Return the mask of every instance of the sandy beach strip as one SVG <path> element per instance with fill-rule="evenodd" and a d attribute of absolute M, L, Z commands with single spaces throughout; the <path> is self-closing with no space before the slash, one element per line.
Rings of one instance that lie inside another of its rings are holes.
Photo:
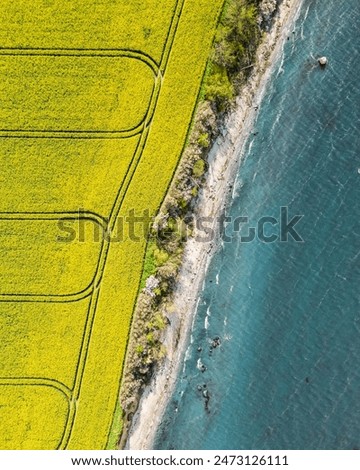
<path fill-rule="evenodd" d="M 232 195 L 232 189 L 247 140 L 252 131 L 255 120 L 270 77 L 277 67 L 280 71 L 283 47 L 286 41 L 291 37 L 295 21 L 300 11 L 302 0 L 284 0 L 281 5 L 274 19 L 271 31 L 267 34 L 257 53 L 257 62 L 252 74 L 237 100 L 235 109 L 227 119 L 221 135 L 211 149 L 208 160 L 209 166 L 206 182 L 200 193 L 194 218 L 209 217 L 218 220 Z M 151 381 L 141 397 L 138 409 L 133 418 L 126 444 L 126 449 L 137 450 L 152 449 L 156 431 L 161 421 L 167 404 L 172 394 L 180 368 L 183 367 L 186 345 L 191 332 L 199 297 L 210 260 L 220 244 L 218 239 L 207 242 L 197 241 L 196 232 L 194 237 L 189 239 L 186 244 L 182 266 L 177 281 L 177 286 L 172 297 L 173 311 L 169 317 L 172 325 L 166 329 L 164 341 L 167 351 L 167 357 L 157 368 Z"/>

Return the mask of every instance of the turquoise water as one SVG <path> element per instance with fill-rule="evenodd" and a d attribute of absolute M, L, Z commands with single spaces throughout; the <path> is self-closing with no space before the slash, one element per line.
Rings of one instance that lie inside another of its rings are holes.
<path fill-rule="evenodd" d="M 288 207 L 289 216 L 304 215 L 295 228 L 304 241 L 264 243 L 259 240 L 244 244 L 229 225 L 226 230 L 227 235 L 234 235 L 233 243 L 226 243 L 213 259 L 199 301 L 199 305 L 186 360 L 157 436 L 155 448 L 169 449 L 360 449 L 360 275 L 359 250 L 360 142 L 359 138 L 360 110 L 360 63 L 359 56 L 360 4 L 358 0 L 305 0 L 293 34 L 286 43 L 282 68 L 277 68 L 258 114 L 255 130 L 258 134 L 250 138 L 237 180 L 237 193 L 227 210 L 227 216 L 249 216 L 252 225 L 262 216 L 279 217 L 280 207 Z M 328 55 L 329 65 L 324 71 L 318 67 L 314 57 Z M 221 344 L 210 352 L 211 339 L 220 336 Z M 210 399 L 206 411 L 202 385 L 206 385 Z M 266 234 L 277 233 L 277 227 L 267 224 Z M 203 363 L 207 368 L 205 372 L 198 370 Z"/>

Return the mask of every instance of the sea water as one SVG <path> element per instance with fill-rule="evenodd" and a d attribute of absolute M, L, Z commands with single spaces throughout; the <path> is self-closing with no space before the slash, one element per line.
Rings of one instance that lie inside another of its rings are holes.
<path fill-rule="evenodd" d="M 359 48 L 360 26 L 360 0 L 304 0 L 300 15 L 284 49 L 283 61 L 277 65 L 263 101 L 238 174 L 234 195 L 226 215 L 233 218 L 240 216 L 248 217 L 250 222 L 240 224 L 240 232 L 229 221 L 225 233 L 232 242 L 225 242 L 213 259 L 202 291 L 187 356 L 155 441 L 155 449 L 350 449 L 360 448 L 360 262 L 359 255 L 360 210 L 359 206 L 360 186 L 360 65 Z M 282 238 L 267 244 L 258 229 L 255 241 L 245 243 L 243 237 L 264 217 L 273 217 L 264 226 L 264 237 L 282 235 L 279 226 L 281 207 L 287 208 L 286 217 L 303 216 L 294 227 L 299 237 L 284 233 Z M 325 54 L 328 58 L 328 66 L 322 70 L 315 59 Z M 221 344 L 214 348 L 211 343 L 217 336 Z"/>

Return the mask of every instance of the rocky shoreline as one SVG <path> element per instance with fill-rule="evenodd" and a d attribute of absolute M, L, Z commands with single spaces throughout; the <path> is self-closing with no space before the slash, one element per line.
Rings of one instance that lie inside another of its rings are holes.
<path fill-rule="evenodd" d="M 233 191 L 232 187 L 244 146 L 250 133 L 269 78 L 280 54 L 285 40 L 289 37 L 294 20 L 303 0 L 263 0 L 260 5 L 258 21 L 265 36 L 256 52 L 256 63 L 251 65 L 251 72 L 238 97 L 233 111 L 227 115 L 222 115 L 219 124 L 219 117 L 199 105 L 198 118 L 195 122 L 196 135 L 193 141 L 199 142 L 199 136 L 212 133 L 213 143 L 210 149 L 198 147 L 194 156 L 194 146 L 189 146 L 184 156 L 184 165 L 194 166 L 200 157 L 206 158 L 207 171 L 205 175 L 200 174 L 191 190 L 196 186 L 200 191 L 196 203 L 192 208 L 192 214 L 195 218 L 208 217 L 215 221 L 214 233 L 218 235 L 217 216 L 222 213 Z M 123 383 L 121 401 L 126 411 L 126 421 L 119 447 L 130 449 L 151 449 L 156 430 L 161 421 L 167 403 L 171 395 L 185 351 L 184 347 L 189 336 L 197 305 L 198 294 L 201 289 L 210 259 L 218 247 L 218 240 L 199 241 L 195 225 L 192 229 L 192 236 L 186 240 L 184 252 L 179 253 L 178 262 L 181 263 L 180 271 L 176 273 L 175 285 L 171 286 L 170 293 L 162 306 L 162 311 L 169 325 L 160 327 L 156 340 L 163 345 L 165 353 L 160 357 L 149 359 L 149 367 L 143 368 L 144 376 L 137 381 L 132 379 L 134 374 Z M 139 300 L 151 308 L 154 292 L 158 287 L 158 281 L 152 276 Z M 211 398 L 205 384 L 199 391 L 203 394 L 205 411 Z M 156 223 L 160 223 L 166 211 L 160 213 Z M 214 338 L 214 347 L 218 346 L 221 338 Z M 146 379 L 150 379 L 148 385 L 144 387 Z"/>

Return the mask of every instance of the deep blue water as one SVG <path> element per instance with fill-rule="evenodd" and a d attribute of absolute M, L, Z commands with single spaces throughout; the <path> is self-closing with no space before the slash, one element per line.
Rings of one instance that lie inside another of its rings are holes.
<path fill-rule="evenodd" d="M 304 0 L 303 8 L 292 35 L 285 47 L 283 65 L 277 67 L 259 112 L 255 128 L 257 135 L 250 138 L 237 180 L 237 193 L 227 210 L 227 216 L 248 216 L 253 225 L 262 216 L 279 217 L 280 207 L 288 207 L 289 216 L 304 215 L 296 227 L 304 241 L 264 243 L 259 240 L 241 244 L 239 233 L 233 233 L 230 224 L 225 232 L 235 235 L 232 243 L 225 243 L 212 261 L 201 296 L 186 360 L 156 439 L 155 449 L 360 449 L 360 236 L 360 189 L 360 60 L 359 56 L 360 4 L 358 0 Z M 326 54 L 330 64 L 322 71 L 313 58 Z M 197 389 L 205 383 L 211 400 L 206 411 L 202 392 Z M 209 354 L 211 340 L 217 335 L 222 344 Z M 267 224 L 265 234 L 278 233 L 278 227 Z M 208 368 L 203 374 L 198 367 L 201 363 Z"/>

